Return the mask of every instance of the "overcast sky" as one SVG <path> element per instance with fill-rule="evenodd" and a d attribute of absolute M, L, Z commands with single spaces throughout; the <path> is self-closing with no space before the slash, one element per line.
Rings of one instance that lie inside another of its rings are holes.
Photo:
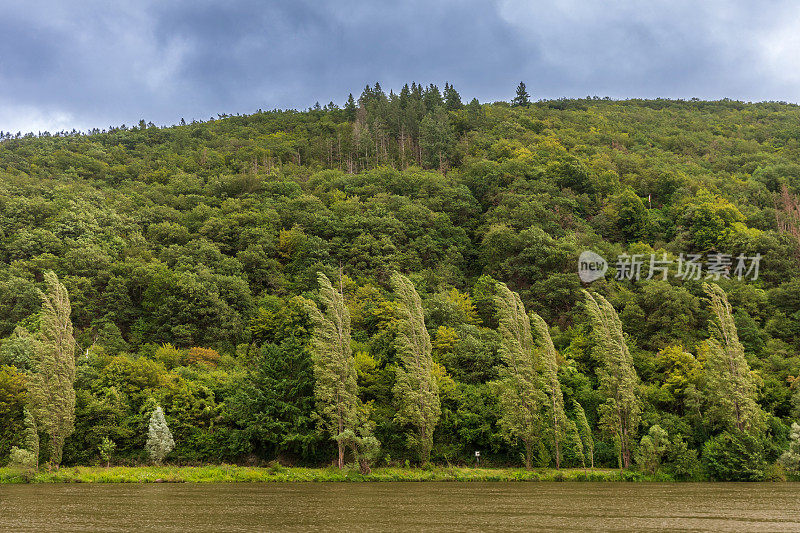
<path fill-rule="evenodd" d="M 342 103 L 350 91 L 357 96 L 366 83 L 380 82 L 385 89 L 399 89 L 406 81 L 453 83 L 465 99 L 476 97 L 482 101 L 509 100 L 522 79 L 535 99 L 569 96 L 653 97 L 800 101 L 800 1 L 629 0 L 407 0 L 214 0 L 61 1 L 1 0 L 0 5 L 0 130 L 17 132 L 100 127 L 138 122 L 142 118 L 160 125 L 225 113 L 248 113 L 260 108 L 307 108 L 317 101 Z"/>

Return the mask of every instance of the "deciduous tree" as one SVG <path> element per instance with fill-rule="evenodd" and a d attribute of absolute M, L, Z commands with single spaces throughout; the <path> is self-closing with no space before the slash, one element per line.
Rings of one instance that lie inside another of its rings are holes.
<path fill-rule="evenodd" d="M 546 398 L 542 389 L 541 378 L 537 371 L 530 321 L 519 295 L 511 291 L 504 283 L 498 283 L 494 300 L 498 316 L 501 337 L 500 354 L 504 363 L 499 369 L 500 379 L 498 383 L 501 412 L 499 422 L 504 434 L 508 440 L 521 440 L 525 448 L 525 459 L 526 469 L 532 466 L 532 450 L 542 433 L 542 409 Z"/>
<path fill-rule="evenodd" d="M 594 353 L 601 366 L 597 370 L 600 383 L 600 389 L 606 398 L 605 402 L 600 408 L 600 423 L 613 438 L 618 447 L 620 466 L 626 468 L 630 466 L 641 413 L 641 402 L 637 396 L 639 381 L 623 331 L 621 322 L 612 305 L 600 295 L 583 291 L 586 299 L 586 308 L 592 327 L 595 344 Z"/>
<path fill-rule="evenodd" d="M 557 353 L 553 344 L 548 327 L 544 320 L 537 313 L 531 313 L 530 319 L 537 336 L 537 344 L 540 354 L 538 358 L 541 362 L 543 371 L 544 384 L 549 400 L 549 414 L 556 464 L 556 468 L 560 468 L 562 454 L 561 449 L 562 442 L 567 434 L 567 419 L 565 413 L 563 395 L 558 377 L 558 368 Z"/>
<path fill-rule="evenodd" d="M 399 408 L 396 417 L 397 422 L 415 427 L 415 433 L 410 436 L 409 440 L 417 449 L 422 464 L 429 462 L 433 441 L 433 434 L 441 413 L 438 385 L 433 374 L 432 348 L 429 334 L 425 325 L 421 300 L 411 281 L 396 271 L 391 277 L 391 283 L 398 300 L 395 346 L 400 362 L 396 372 L 396 383 L 393 389 L 393 393 Z"/>
<path fill-rule="evenodd" d="M 752 372 L 746 359 L 744 349 L 739 340 L 733 314 L 725 292 L 717 284 L 704 284 L 704 290 L 708 296 L 711 315 L 709 325 L 711 337 L 708 341 L 709 349 L 705 364 L 707 395 L 710 406 L 709 413 L 713 420 L 725 428 L 753 432 L 763 426 L 763 412 L 756 402 L 756 394 L 760 379 Z"/>
<path fill-rule="evenodd" d="M 73 334 L 70 299 L 66 289 L 53 271 L 47 271 L 44 276 L 47 287 L 47 293 L 40 293 L 42 304 L 39 332 L 35 344 L 35 358 L 34 373 L 31 379 L 29 391 L 31 409 L 36 421 L 36 427 L 50 437 L 50 467 L 58 468 L 61 461 L 64 442 L 74 429 L 75 393 L 74 387 L 75 375 L 75 341 Z"/>
<path fill-rule="evenodd" d="M 151 459 L 155 464 L 160 465 L 166 456 L 174 448 L 175 444 L 172 434 L 168 426 L 161 406 L 157 406 L 150 418 L 146 448 Z"/>

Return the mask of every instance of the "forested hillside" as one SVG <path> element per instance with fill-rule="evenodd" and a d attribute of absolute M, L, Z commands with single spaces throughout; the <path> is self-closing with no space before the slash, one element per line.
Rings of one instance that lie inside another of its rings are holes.
<path fill-rule="evenodd" d="M 326 376 L 313 367 L 333 341 L 319 337 L 348 315 L 350 342 L 337 354 L 352 359 L 351 449 L 365 450 L 358 460 L 380 464 L 473 462 L 475 450 L 487 464 L 632 467 L 682 478 L 762 479 L 791 464 L 777 459 L 789 448 L 791 424 L 800 418 L 800 305 L 800 106 L 777 103 L 586 99 L 483 104 L 463 102 L 455 88 L 411 85 L 395 95 L 371 86 L 341 108 L 333 104 L 304 111 L 269 111 L 160 128 L 148 123 L 94 132 L 1 136 L 0 161 L 0 465 L 14 446 L 22 446 L 28 391 L 35 375 L 45 273 L 53 270 L 68 292 L 77 347 L 75 430 L 65 441 L 64 464 L 95 464 L 104 438 L 113 441 L 115 463 L 143 462 L 150 414 L 160 404 L 176 444 L 166 461 L 313 464 L 335 463 L 338 451 L 320 389 Z M 759 276 L 683 279 L 676 270 L 681 254 L 760 256 Z M 611 263 L 606 277 L 585 287 L 578 276 L 578 255 L 592 249 Z M 620 254 L 643 254 L 642 280 L 614 279 Z M 673 261 L 669 276 L 647 278 L 651 253 Z M 428 333 L 429 371 L 417 376 L 410 362 L 424 360 Z M 419 410 L 404 404 L 404 397 L 422 390 Z"/>

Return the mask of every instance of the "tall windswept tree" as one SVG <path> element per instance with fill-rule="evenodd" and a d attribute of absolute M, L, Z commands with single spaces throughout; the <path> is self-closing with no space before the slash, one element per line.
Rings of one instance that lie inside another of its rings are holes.
<path fill-rule="evenodd" d="M 345 464 L 346 435 L 355 435 L 359 406 L 359 400 L 357 394 L 357 378 L 351 344 L 351 331 L 350 316 L 341 291 L 334 289 L 329 279 L 324 274 L 318 273 L 319 299 L 323 308 L 322 312 L 312 301 L 307 301 L 307 308 L 313 324 L 311 347 L 315 385 L 314 389 L 318 415 L 322 429 L 338 442 L 338 467 L 343 468 Z"/>
<path fill-rule="evenodd" d="M 538 358 L 542 365 L 544 384 L 549 400 L 549 415 L 555 455 L 556 468 L 560 468 L 562 453 L 562 443 L 567 435 L 568 427 L 567 418 L 565 412 L 563 395 L 558 377 L 558 367 L 557 354 L 547 324 L 537 313 L 531 313 L 530 319 L 537 336 L 537 343 L 540 354 Z"/>
<path fill-rule="evenodd" d="M 641 402 L 637 396 L 637 390 L 639 379 L 634 367 L 632 358 L 623 333 L 621 321 L 612 305 L 600 295 L 583 291 L 586 299 L 586 308 L 592 327 L 595 344 L 595 356 L 600 363 L 598 370 L 600 389 L 607 401 L 599 407 L 600 423 L 607 433 L 613 436 L 618 448 L 620 466 L 626 468 L 630 467 L 641 415 Z"/>
<path fill-rule="evenodd" d="M 403 275 L 396 272 L 391 275 L 391 283 L 397 297 L 399 317 L 396 326 L 395 348 L 400 362 L 396 372 L 396 382 L 392 392 L 399 407 L 396 419 L 399 423 L 413 426 L 416 431 L 409 439 L 418 451 L 422 464 L 429 462 L 433 441 L 433 434 L 441 413 L 440 401 L 438 387 L 433 371 L 432 347 L 429 334 L 425 325 L 421 300 L 411 281 Z"/>
<path fill-rule="evenodd" d="M 708 341 L 709 350 L 705 366 L 707 390 L 707 398 L 710 404 L 709 414 L 713 420 L 727 428 L 742 431 L 753 431 L 763 426 L 763 412 L 755 401 L 759 380 L 752 372 L 745 358 L 745 351 L 739 339 L 731 308 L 725 292 L 718 285 L 705 283 L 704 289 L 708 297 L 710 310 L 712 315 L 709 324 L 711 337 Z"/>
<path fill-rule="evenodd" d="M 583 445 L 584 453 L 590 458 L 590 465 L 593 470 L 594 467 L 594 442 L 590 426 L 589 426 L 585 412 L 582 406 L 577 400 L 573 400 L 573 408 L 575 415 L 577 430 Z"/>
<path fill-rule="evenodd" d="M 498 317 L 501 340 L 499 352 L 504 363 L 499 369 L 499 401 L 501 412 L 499 422 L 503 433 L 508 440 L 521 440 L 525 447 L 525 468 L 531 468 L 533 444 L 540 438 L 542 427 L 542 409 L 545 399 L 538 374 L 530 321 L 519 295 L 511 290 L 503 283 L 498 283 L 494 299 Z"/>
<path fill-rule="evenodd" d="M 39 332 L 35 340 L 35 355 L 34 372 L 31 378 L 29 390 L 31 408 L 38 430 L 48 435 L 50 440 L 50 468 L 60 466 L 65 439 L 74 432 L 74 418 L 76 395 L 74 388 L 75 374 L 75 341 L 71 319 L 71 305 L 67 291 L 54 272 L 49 271 L 44 274 L 47 292 L 40 292 L 42 303 Z"/>

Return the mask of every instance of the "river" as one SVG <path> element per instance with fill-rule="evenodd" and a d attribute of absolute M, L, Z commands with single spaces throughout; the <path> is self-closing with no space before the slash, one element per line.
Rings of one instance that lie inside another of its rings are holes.
<path fill-rule="evenodd" d="M 106 484 L 0 485 L 0 531 L 106 531 L 301 531 L 382 531 L 396 530 L 459 531 L 611 530 L 622 531 L 800 531 L 800 483 L 744 484 L 678 483 L 496 483 L 426 482 L 420 483 L 158 484 Z"/>

